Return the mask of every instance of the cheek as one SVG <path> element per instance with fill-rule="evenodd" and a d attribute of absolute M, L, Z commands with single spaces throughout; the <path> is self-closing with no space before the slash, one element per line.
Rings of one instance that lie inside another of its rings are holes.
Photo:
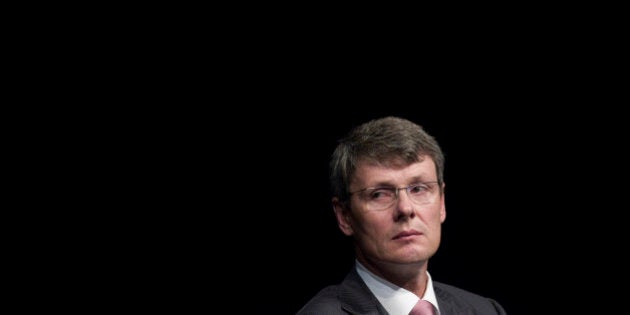
<path fill-rule="evenodd" d="M 441 225 L 444 221 L 445 217 L 445 213 L 442 209 L 444 208 L 440 207 L 434 207 L 436 208 L 427 209 L 427 211 L 423 211 L 420 215 L 422 220 L 427 224 L 431 225 L 432 226 L 437 226 Z"/>
<path fill-rule="evenodd" d="M 386 232 L 391 225 L 391 219 L 384 216 L 386 212 L 378 213 L 369 213 L 355 220 L 363 234 L 370 235 L 378 235 Z"/>

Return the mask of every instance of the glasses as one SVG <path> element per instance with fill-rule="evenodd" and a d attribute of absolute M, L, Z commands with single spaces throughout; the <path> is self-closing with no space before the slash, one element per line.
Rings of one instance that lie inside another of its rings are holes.
<path fill-rule="evenodd" d="M 439 192 L 438 185 L 438 181 L 428 182 L 417 183 L 404 187 L 399 188 L 393 187 L 370 187 L 358 190 L 353 192 L 349 192 L 350 195 L 354 194 L 358 194 L 359 198 L 364 201 L 368 210 L 379 211 L 387 209 L 393 205 L 398 199 L 400 190 L 406 190 L 407 195 L 414 204 L 423 205 L 432 203 Z"/>

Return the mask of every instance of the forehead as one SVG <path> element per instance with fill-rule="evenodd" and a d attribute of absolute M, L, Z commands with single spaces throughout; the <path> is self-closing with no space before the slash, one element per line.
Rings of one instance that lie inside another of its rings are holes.
<path fill-rule="evenodd" d="M 360 188 L 386 184 L 393 185 L 404 185 L 409 184 L 415 181 L 436 181 L 437 177 L 435 163 L 430 157 L 426 156 L 417 162 L 409 164 L 399 164 L 391 163 L 386 165 L 364 160 L 360 161 L 357 165 L 354 175 L 351 181 L 351 186 L 356 186 L 353 188 Z"/>

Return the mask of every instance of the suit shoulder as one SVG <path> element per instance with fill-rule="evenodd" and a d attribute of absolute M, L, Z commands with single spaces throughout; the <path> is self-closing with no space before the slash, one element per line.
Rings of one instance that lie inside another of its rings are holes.
<path fill-rule="evenodd" d="M 480 295 L 454 286 L 439 282 L 433 281 L 434 289 L 439 302 L 445 303 L 456 308 L 467 309 L 474 309 L 480 314 L 505 314 L 505 310 L 503 308 L 498 302 L 491 298 Z"/>
<path fill-rule="evenodd" d="M 338 293 L 339 287 L 338 285 L 332 285 L 326 287 L 322 289 L 305 304 L 295 315 L 320 314 L 342 314 L 344 313 L 341 308 L 341 304 Z"/>

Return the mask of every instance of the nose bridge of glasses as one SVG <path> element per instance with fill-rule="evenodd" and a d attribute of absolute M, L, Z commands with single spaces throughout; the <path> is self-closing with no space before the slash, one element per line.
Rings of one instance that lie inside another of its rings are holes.
<path fill-rule="evenodd" d="M 395 192 L 395 198 L 397 201 L 400 197 L 399 195 L 401 190 L 404 190 L 406 193 L 408 198 L 412 196 L 409 194 L 410 189 L 414 186 L 405 186 L 407 187 L 394 188 Z"/>

